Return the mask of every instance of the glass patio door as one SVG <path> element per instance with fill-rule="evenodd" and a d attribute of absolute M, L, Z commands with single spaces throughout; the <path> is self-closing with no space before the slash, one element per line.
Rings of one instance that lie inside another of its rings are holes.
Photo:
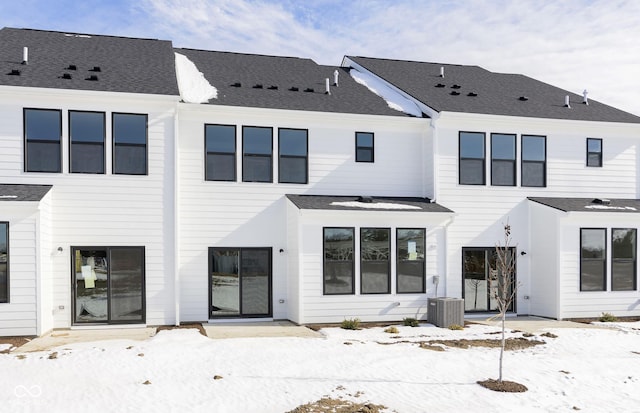
<path fill-rule="evenodd" d="M 465 304 L 465 311 L 470 312 L 492 312 L 497 311 L 497 303 L 495 298 L 497 294 L 500 280 L 497 263 L 497 255 L 495 247 L 488 248 L 463 248 L 462 252 L 463 284 L 463 296 Z M 509 281 L 509 293 L 513 287 L 515 276 L 515 270 Z M 514 311 L 515 298 L 510 305 L 509 311 Z M 510 254 L 515 254 L 515 249 L 510 247 Z"/>
<path fill-rule="evenodd" d="M 144 247 L 74 247 L 72 250 L 73 324 L 100 324 L 145 323 L 144 298 Z"/>
<path fill-rule="evenodd" d="M 271 248 L 209 248 L 209 255 L 209 309 L 210 318 L 233 317 L 271 317 Z"/>

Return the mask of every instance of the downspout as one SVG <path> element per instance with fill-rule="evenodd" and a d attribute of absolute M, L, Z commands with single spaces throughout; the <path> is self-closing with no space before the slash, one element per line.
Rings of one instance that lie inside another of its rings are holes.
<path fill-rule="evenodd" d="M 174 291 L 175 313 L 175 325 L 180 326 L 180 270 L 180 244 L 179 240 L 180 236 L 179 189 L 180 191 L 179 181 L 180 161 L 178 140 L 179 132 L 179 102 L 177 102 L 175 107 L 174 122 L 173 152 L 174 162 L 173 161 L 174 169 L 173 173 L 174 187 L 173 201 L 174 205 L 174 216 L 173 224 L 174 226 L 173 237 L 174 277 Z"/>
<path fill-rule="evenodd" d="M 443 226 L 443 245 L 445 253 L 444 262 L 443 260 L 445 277 L 444 280 L 444 293 L 443 297 L 447 297 L 447 286 L 449 277 L 448 274 L 448 261 L 449 257 L 448 244 L 448 235 L 447 237 L 448 227 L 454 222 L 455 214 L 449 218 L 447 222 Z"/>

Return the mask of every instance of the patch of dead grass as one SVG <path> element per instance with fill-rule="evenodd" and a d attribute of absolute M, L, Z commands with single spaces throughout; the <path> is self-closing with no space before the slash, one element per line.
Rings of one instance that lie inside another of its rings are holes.
<path fill-rule="evenodd" d="M 197 329 L 200 333 L 202 335 L 206 337 L 207 337 L 206 331 L 202 325 L 201 323 L 189 323 L 185 324 L 182 324 L 178 326 L 172 325 L 168 325 L 158 326 L 156 332 L 159 332 L 164 330 L 185 329 Z"/>
<path fill-rule="evenodd" d="M 529 389 L 520 383 L 504 380 L 501 381 L 492 379 L 485 380 L 476 382 L 486 388 L 494 391 L 501 392 L 518 393 L 525 392 Z"/>
<path fill-rule="evenodd" d="M 12 346 L 7 349 L 0 351 L 0 354 L 7 354 L 19 347 L 25 344 L 35 337 L 29 336 L 21 336 L 19 337 L 0 337 L 0 344 L 8 344 Z"/>
<path fill-rule="evenodd" d="M 351 401 L 326 397 L 324 397 L 316 401 L 308 403 L 297 407 L 286 413 L 382 413 L 386 408 L 386 406 L 369 403 L 356 403 Z"/>

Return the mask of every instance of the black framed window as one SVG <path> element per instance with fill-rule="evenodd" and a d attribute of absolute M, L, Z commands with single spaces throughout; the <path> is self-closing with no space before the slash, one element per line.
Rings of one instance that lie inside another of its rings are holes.
<path fill-rule="evenodd" d="M 477 132 L 459 132 L 459 184 L 468 185 L 485 185 L 486 180 L 485 169 L 485 134 Z"/>
<path fill-rule="evenodd" d="M 0 222 L 0 303 L 9 303 L 9 222 Z"/>
<path fill-rule="evenodd" d="M 304 129 L 297 129 L 279 128 L 278 133 L 279 157 L 279 183 L 295 183 L 306 184 L 308 181 L 308 131 Z"/>
<path fill-rule="evenodd" d="M 390 293 L 390 228 L 360 228 L 360 260 L 361 282 L 360 288 L 362 294 L 386 294 Z"/>
<path fill-rule="evenodd" d="M 148 116 L 144 114 L 112 113 L 112 120 L 113 148 L 113 174 L 144 175 L 148 174 L 147 157 L 147 149 L 148 133 L 147 128 Z"/>
<path fill-rule="evenodd" d="M 580 257 L 580 291 L 606 291 L 606 229 L 602 228 L 583 228 L 580 230 L 581 238 L 580 246 L 581 250 Z"/>
<path fill-rule="evenodd" d="M 236 127 L 233 125 L 218 125 L 206 124 L 205 129 L 205 179 L 211 181 L 236 181 Z"/>
<path fill-rule="evenodd" d="M 546 187 L 546 136 L 522 135 L 521 149 L 522 153 L 521 168 L 521 185 L 524 187 Z"/>
<path fill-rule="evenodd" d="M 371 163 L 374 162 L 374 134 L 369 132 L 356 132 L 356 162 L 367 162 Z"/>
<path fill-rule="evenodd" d="M 69 111 L 70 164 L 70 173 L 88 173 L 101 174 L 105 173 L 105 112 Z"/>
<path fill-rule="evenodd" d="M 243 173 L 243 182 L 273 182 L 272 151 L 273 153 L 272 128 L 268 127 L 259 127 L 243 126 L 243 163 L 242 167 Z"/>
<path fill-rule="evenodd" d="M 425 293 L 425 229 L 415 229 L 397 229 L 397 263 L 396 267 L 397 277 L 396 281 L 397 287 L 397 293 Z"/>
<path fill-rule="evenodd" d="M 602 139 L 592 138 L 587 138 L 586 142 L 587 150 L 586 162 L 586 166 L 591 167 L 602 167 L 602 159 L 603 150 Z"/>
<path fill-rule="evenodd" d="M 323 228 L 323 294 L 327 295 L 350 294 L 354 294 L 354 228 Z"/>
<path fill-rule="evenodd" d="M 636 290 L 637 286 L 636 266 L 637 246 L 637 230 L 633 228 L 625 229 L 612 229 L 611 242 L 612 253 L 611 276 L 611 291 L 631 291 Z"/>
<path fill-rule="evenodd" d="M 495 186 L 516 186 L 516 134 L 507 134 L 491 133 L 491 184 Z"/>
<path fill-rule="evenodd" d="M 506 274 L 506 278 L 501 275 L 497 247 L 462 247 L 462 288 L 465 307 L 466 312 L 477 312 L 498 311 L 498 303 L 496 299 L 496 293 L 504 280 L 508 282 L 507 294 L 511 294 L 516 284 L 516 267 L 512 274 Z M 515 247 L 509 247 L 506 257 L 508 261 L 514 262 L 516 255 Z M 513 299 L 507 311 L 515 311 L 516 300 Z"/>
<path fill-rule="evenodd" d="M 62 115 L 60 110 L 44 109 L 27 109 L 26 107 L 23 111 L 25 152 L 24 157 L 24 168 L 25 172 L 61 172 L 61 163 L 62 154 L 61 149 L 62 123 L 61 119 Z"/>

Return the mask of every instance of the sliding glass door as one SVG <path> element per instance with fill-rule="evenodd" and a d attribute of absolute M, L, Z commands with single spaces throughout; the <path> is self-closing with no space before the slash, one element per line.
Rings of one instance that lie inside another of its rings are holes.
<path fill-rule="evenodd" d="M 463 296 L 465 304 L 465 311 L 470 312 L 492 312 L 497 311 L 497 305 L 496 298 L 501 277 L 499 275 L 497 263 L 497 255 L 495 247 L 487 248 L 463 248 L 462 252 L 463 282 Z M 515 271 L 508 283 L 509 292 L 513 288 L 513 284 L 515 279 Z M 508 311 L 514 311 L 515 299 L 514 299 Z M 513 256 L 515 252 L 514 248 L 510 248 L 509 253 Z"/>
<path fill-rule="evenodd" d="M 73 324 L 100 324 L 145 323 L 144 288 L 144 247 L 72 247 Z"/>
<path fill-rule="evenodd" d="M 209 248 L 209 314 L 210 318 L 231 317 L 268 317 L 272 315 L 271 304 L 271 260 L 272 252 L 271 248 Z"/>

